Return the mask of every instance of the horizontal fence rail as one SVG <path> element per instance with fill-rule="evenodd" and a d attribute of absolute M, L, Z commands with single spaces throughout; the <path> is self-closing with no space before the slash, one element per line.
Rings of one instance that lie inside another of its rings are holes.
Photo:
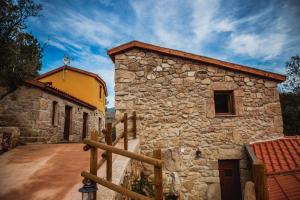
<path fill-rule="evenodd" d="M 112 140 L 112 131 L 116 126 L 117 125 L 121 123 L 124 123 L 124 130 L 121 135 L 120 133 L 117 137 L 112 143 L 112 146 L 115 146 L 123 137 L 124 139 L 124 149 L 127 150 L 128 148 L 128 135 L 129 133 L 133 133 L 133 137 L 136 138 L 136 122 L 137 118 L 136 116 L 136 112 L 134 111 L 132 115 L 129 118 L 127 114 L 128 113 L 124 113 L 123 117 L 120 118 L 115 120 L 113 123 L 107 123 L 105 129 L 101 130 L 104 135 L 100 136 L 100 137 L 98 140 L 100 143 L 104 138 L 106 142 L 106 144 L 111 145 L 108 141 Z M 102 153 L 101 158 L 98 163 L 98 165 L 97 163 L 98 169 L 106 162 L 107 158 L 107 153 L 110 153 L 106 151 Z M 132 120 L 133 127 L 132 129 L 128 131 L 128 121 L 131 120 Z M 88 151 L 90 148 L 90 146 L 89 145 L 85 145 L 83 148 L 84 151 Z"/>
<path fill-rule="evenodd" d="M 161 159 L 161 150 L 159 149 L 153 151 L 153 157 L 151 157 L 128 151 L 128 134 L 131 133 L 133 134 L 133 138 L 136 138 L 137 132 L 137 116 L 135 110 L 132 116 L 128 117 L 126 112 L 123 117 L 111 123 L 106 124 L 106 128 L 103 130 L 104 136 L 101 136 L 98 140 L 98 132 L 91 132 L 91 139 L 85 139 L 84 142 L 86 144 L 83 149 L 86 151 L 91 149 L 90 158 L 90 173 L 83 171 L 81 174 L 84 178 L 89 179 L 94 183 L 97 183 L 131 198 L 139 200 L 150 200 L 151 198 L 145 196 L 129 190 L 120 186 L 116 185 L 112 183 L 112 153 L 124 156 L 133 159 L 138 160 L 150 164 L 154 166 L 154 170 L 155 200 L 163 200 L 162 174 L 162 170 L 163 162 Z M 112 131 L 119 123 L 123 123 L 124 127 L 123 133 L 117 136 L 116 140 L 112 142 Z M 106 161 L 106 180 L 97 176 L 97 171 Z M 116 148 L 115 145 L 119 142 L 121 138 L 124 138 L 124 149 Z M 97 150 L 98 148 L 106 151 L 101 155 L 101 159 L 98 163 L 97 158 L 98 152 Z M 132 129 L 128 131 L 128 120 L 132 120 Z M 105 137 L 106 144 L 100 143 Z"/>
<path fill-rule="evenodd" d="M 107 181 L 104 179 L 94 175 L 85 171 L 84 171 L 80 174 L 84 177 L 100 184 L 115 191 L 125 195 L 131 198 L 138 200 L 152 200 L 152 198 L 150 198 L 132 191 L 129 190 L 118 185 L 114 184 L 109 181 Z"/>
<path fill-rule="evenodd" d="M 162 167 L 163 161 L 158 159 L 153 158 L 136 153 L 127 151 L 122 149 L 117 148 L 112 146 L 100 143 L 92 140 L 86 139 L 85 138 L 84 143 L 92 147 L 100 148 L 101 149 L 110 151 L 113 153 L 127 157 L 144 162 L 160 167 Z"/>

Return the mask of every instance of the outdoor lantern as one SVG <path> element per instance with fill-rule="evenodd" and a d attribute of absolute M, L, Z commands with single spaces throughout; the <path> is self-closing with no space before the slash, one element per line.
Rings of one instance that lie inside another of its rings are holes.
<path fill-rule="evenodd" d="M 79 191 L 80 192 L 82 193 L 82 200 L 96 200 L 96 196 L 97 188 L 96 184 L 91 182 L 88 178 L 86 182 L 85 180 L 83 187 L 80 188 Z"/>

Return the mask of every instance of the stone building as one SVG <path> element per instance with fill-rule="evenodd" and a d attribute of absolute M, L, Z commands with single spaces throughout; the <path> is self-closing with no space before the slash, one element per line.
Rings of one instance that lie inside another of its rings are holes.
<path fill-rule="evenodd" d="M 44 82 L 37 80 L 31 80 L 25 82 L 23 86 L 19 87 L 17 90 L 10 94 L 0 101 L 0 127 L 16 127 L 20 129 L 20 141 L 26 143 L 32 143 L 39 142 L 46 143 L 69 142 L 78 142 L 89 135 L 90 131 L 94 130 L 99 131 L 104 127 L 105 119 L 105 115 L 103 111 L 90 103 L 85 101 L 80 98 L 54 86 L 53 82 Z M 71 78 L 65 74 L 65 80 L 66 82 Z M 78 69 L 68 67 L 69 71 L 73 69 L 76 70 Z M 99 90 L 97 87 L 96 92 L 99 96 Z M 106 93 L 103 95 L 105 100 Z M 68 84 L 72 84 L 69 80 Z"/>
<path fill-rule="evenodd" d="M 139 117 L 138 131 L 141 145 L 141 153 L 151 155 L 154 148 L 163 148 L 165 163 L 164 173 L 174 184 L 165 186 L 164 192 L 177 195 L 181 199 L 197 200 L 204 199 L 219 199 L 228 192 L 236 195 L 233 199 L 241 199 L 245 182 L 249 177 L 249 167 L 243 144 L 257 141 L 279 137 L 283 135 L 281 111 L 277 88 L 277 84 L 285 80 L 285 76 L 244 66 L 184 52 L 143 43 L 137 41 L 133 41 L 111 49 L 108 53 L 115 65 L 115 99 L 116 117 L 121 116 L 125 112 L 136 111 Z"/>

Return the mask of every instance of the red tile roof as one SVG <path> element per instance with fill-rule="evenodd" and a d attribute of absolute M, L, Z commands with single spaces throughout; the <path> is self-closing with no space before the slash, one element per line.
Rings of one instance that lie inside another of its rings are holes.
<path fill-rule="evenodd" d="M 175 56 L 178 57 L 206 63 L 210 64 L 224 68 L 236 71 L 238 71 L 254 75 L 273 80 L 279 82 L 285 81 L 286 77 L 283 75 L 253 68 L 246 66 L 233 63 L 212 58 L 194 54 L 173 49 L 166 48 L 138 41 L 132 41 L 130 42 L 129 42 L 113 48 L 107 51 L 108 54 L 114 62 L 115 56 L 116 55 L 134 48 L 138 48 L 147 50 L 171 56 Z"/>
<path fill-rule="evenodd" d="M 73 71 L 93 77 L 99 82 L 103 84 L 106 97 L 108 95 L 107 90 L 106 84 L 104 80 L 100 78 L 100 76 L 94 73 L 93 73 L 83 70 L 73 67 L 65 65 L 61 67 L 60 67 L 45 73 L 35 78 L 35 80 L 39 80 L 43 78 L 53 74 L 64 69 L 67 69 Z"/>
<path fill-rule="evenodd" d="M 293 200 L 299 200 L 300 198 L 300 172 L 295 172 L 295 173 L 284 175 L 277 175 L 268 177 L 267 180 L 269 195 L 269 200 L 286 200 L 284 199 Z"/>
<path fill-rule="evenodd" d="M 63 98 L 79 105 L 83 106 L 92 110 L 95 110 L 96 108 L 96 107 L 75 97 L 69 94 L 54 87 L 46 83 L 41 82 L 36 80 L 28 80 L 30 81 L 25 81 L 25 84 L 35 87 L 36 87 L 43 90 L 44 91 L 59 97 Z"/>
<path fill-rule="evenodd" d="M 251 145 L 256 156 L 259 160 L 266 164 L 267 173 L 268 175 L 273 174 L 283 173 L 291 171 L 300 170 L 300 137 L 286 137 L 271 141 L 261 142 L 255 143 Z"/>
<path fill-rule="evenodd" d="M 252 144 L 251 146 L 258 160 L 264 163 L 266 166 L 267 181 L 270 200 L 300 200 L 300 137 L 294 136 L 296 137 L 285 137 L 280 139 L 269 141 L 260 142 Z"/>

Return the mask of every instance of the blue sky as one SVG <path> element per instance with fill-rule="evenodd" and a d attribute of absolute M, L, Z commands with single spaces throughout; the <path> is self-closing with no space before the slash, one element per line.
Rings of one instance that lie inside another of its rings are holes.
<path fill-rule="evenodd" d="M 284 64 L 286 60 L 293 55 L 300 54 L 300 0 L 294 0 L 225 0 L 132 0 L 53 0 L 49 1 L 41 0 L 36 2 L 41 3 L 43 7 L 42 15 L 28 20 L 28 31 L 32 32 L 42 44 L 49 43 L 44 51 L 42 73 L 61 66 L 64 54 L 68 54 L 72 59 L 70 65 L 99 74 L 107 83 L 109 94 L 109 107 L 114 106 L 114 67 L 112 62 L 106 54 L 107 49 L 132 40 L 137 40 L 162 46 L 181 50 L 202 55 L 279 73 L 285 73 Z"/>

